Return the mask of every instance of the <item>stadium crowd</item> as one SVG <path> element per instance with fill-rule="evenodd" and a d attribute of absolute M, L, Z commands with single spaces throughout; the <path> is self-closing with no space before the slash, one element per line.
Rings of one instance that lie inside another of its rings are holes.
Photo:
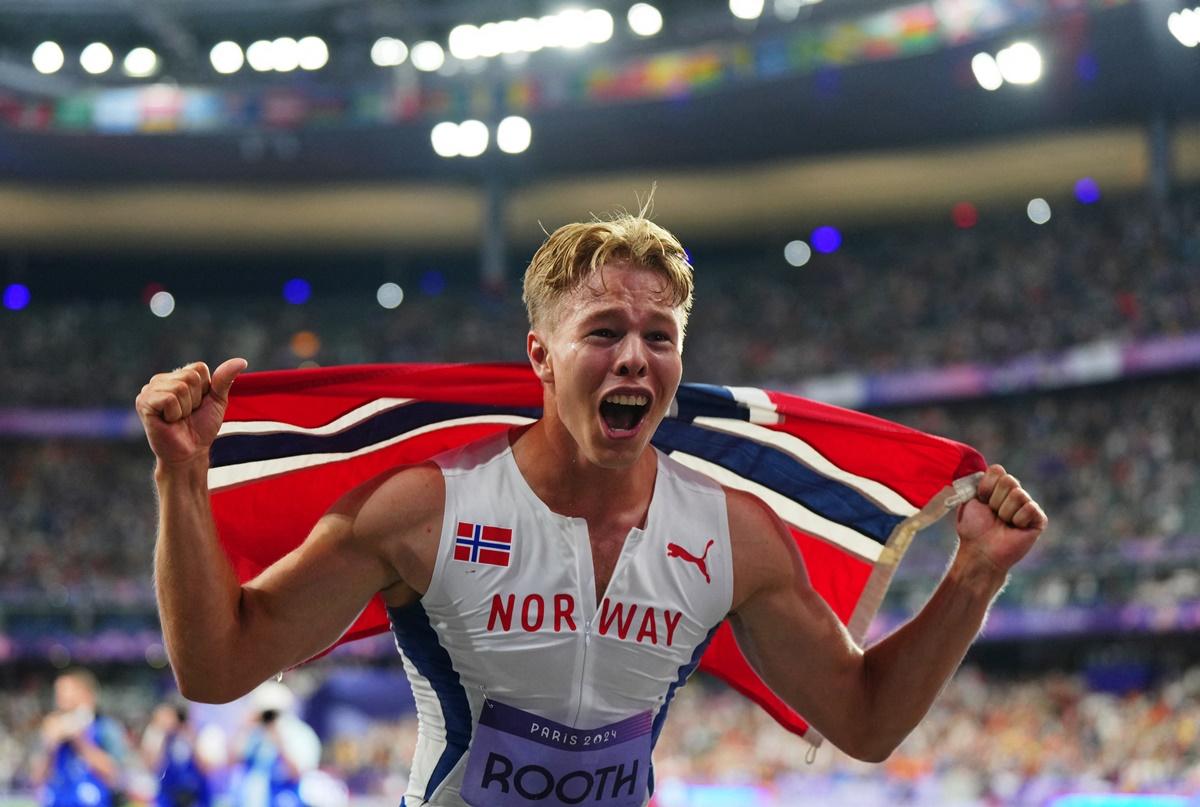
<path fill-rule="evenodd" d="M 1073 792 L 1124 792 L 1195 793 L 1200 785 L 1200 668 L 1181 670 L 1147 686 L 1112 691 L 1090 687 L 1085 678 L 1061 674 L 1021 679 L 993 678 L 970 666 L 960 671 L 927 718 L 887 762 L 877 765 L 858 762 L 827 746 L 810 757 L 808 745 L 788 733 L 748 700 L 701 675 L 677 696 L 655 752 L 659 807 L 682 803 L 671 796 L 687 788 L 712 786 L 758 794 L 739 803 L 786 805 L 821 799 L 825 805 L 897 804 L 922 805 L 1042 805 L 1055 795 Z M 404 787 L 416 733 L 415 718 L 371 721 L 368 729 L 325 736 L 320 770 L 348 786 L 351 795 L 395 805 Z M 30 762 L 40 719 L 48 705 L 48 692 L 27 686 L 6 697 L 0 707 L 0 792 L 28 792 Z M 141 747 L 155 702 L 153 687 L 128 683 L 104 688 L 104 704 L 126 729 L 129 749 Z M 142 756 L 126 756 L 124 779 L 129 798 L 152 801 L 156 784 Z M 219 805 L 229 780 L 226 761 L 209 765 Z M 322 670 L 293 673 L 311 687 Z"/>
<path fill-rule="evenodd" d="M 1054 218 L 1042 228 L 1025 220 L 981 224 L 969 230 L 936 227 L 851 234 L 839 252 L 816 256 L 802 269 L 785 265 L 781 250 L 758 247 L 694 254 L 698 295 L 687 342 L 685 380 L 786 387 L 817 375 L 943 365 L 965 360 L 993 364 L 1025 353 L 1060 350 L 1099 339 L 1127 339 L 1200 330 L 1200 192 L 1192 191 L 1166 210 L 1152 212 L 1142 200 L 1060 206 Z M 526 322 L 518 288 L 482 293 L 468 277 L 450 285 L 417 283 L 394 311 L 376 305 L 373 286 L 354 291 L 353 273 L 314 279 L 313 298 L 298 306 L 273 298 L 179 296 L 174 313 L 161 320 L 138 300 L 50 302 L 37 299 L 22 311 L 0 312 L 0 405 L 126 405 L 149 376 L 198 357 L 246 356 L 252 370 L 292 367 L 309 360 L 325 365 L 371 362 L 522 361 Z M 219 294 L 236 295 L 242 278 L 222 278 Z"/>

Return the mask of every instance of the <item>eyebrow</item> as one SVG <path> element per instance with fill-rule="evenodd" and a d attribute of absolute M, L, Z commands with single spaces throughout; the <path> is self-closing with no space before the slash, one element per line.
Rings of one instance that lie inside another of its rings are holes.
<path fill-rule="evenodd" d="M 581 323 L 585 324 L 610 317 L 622 317 L 624 313 L 624 309 L 619 306 L 611 306 L 593 312 L 585 316 Z M 677 319 L 673 314 L 660 311 L 656 311 L 651 314 L 651 319 L 666 323 L 678 325 Z"/>

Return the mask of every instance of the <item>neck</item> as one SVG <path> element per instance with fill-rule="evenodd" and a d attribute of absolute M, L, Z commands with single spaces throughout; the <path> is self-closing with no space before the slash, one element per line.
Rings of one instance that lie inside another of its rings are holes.
<path fill-rule="evenodd" d="M 562 515 L 590 519 L 606 519 L 636 512 L 639 524 L 650 504 L 657 472 L 657 454 L 651 449 L 644 450 L 632 466 L 618 469 L 602 468 L 588 461 L 562 424 L 542 418 L 514 439 L 512 447 L 518 468 L 535 494 L 553 511 Z"/>

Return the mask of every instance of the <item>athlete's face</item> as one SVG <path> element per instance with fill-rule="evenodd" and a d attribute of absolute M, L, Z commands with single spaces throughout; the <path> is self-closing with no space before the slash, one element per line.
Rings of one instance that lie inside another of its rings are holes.
<path fill-rule="evenodd" d="M 547 417 L 562 423 L 587 461 L 604 468 L 630 467 L 643 452 L 671 404 L 681 379 L 680 325 L 677 311 L 671 306 L 666 278 L 653 270 L 623 262 L 606 263 L 560 302 L 557 322 L 551 328 L 532 331 L 528 339 L 529 357 L 546 386 Z"/>

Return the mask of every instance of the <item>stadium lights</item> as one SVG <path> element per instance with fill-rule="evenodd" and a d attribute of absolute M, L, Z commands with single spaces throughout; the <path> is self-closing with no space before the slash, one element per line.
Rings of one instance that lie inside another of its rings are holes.
<path fill-rule="evenodd" d="M 629 8 L 627 15 L 627 19 L 630 29 L 637 35 L 643 37 L 650 37 L 660 32 L 663 25 L 663 18 L 661 12 L 655 7 L 647 3 L 638 2 Z"/>
<path fill-rule="evenodd" d="M 413 66 L 420 71 L 429 72 L 435 71 L 442 67 L 445 61 L 445 55 L 443 49 L 437 42 L 429 41 L 422 41 L 413 46 L 411 54 Z"/>
<path fill-rule="evenodd" d="M 400 65 L 408 58 L 409 50 L 406 44 L 400 40 L 387 35 L 376 40 L 371 49 L 371 57 L 374 64 L 380 67 L 392 67 Z"/>
<path fill-rule="evenodd" d="M 112 66 L 114 62 L 114 57 L 110 48 L 102 42 L 93 42 L 85 47 L 80 55 L 80 65 L 88 74 L 97 75 L 107 72 Z"/>
<path fill-rule="evenodd" d="M 274 57 L 274 51 L 270 40 L 257 40 L 247 47 L 245 54 L 251 68 L 258 72 L 267 72 L 273 70 L 275 66 Z"/>
<path fill-rule="evenodd" d="M 786 245 L 784 249 L 784 256 L 787 263 L 792 266 L 797 268 L 802 267 L 808 263 L 812 256 L 812 250 L 808 244 L 802 240 L 793 240 Z"/>
<path fill-rule="evenodd" d="M 994 57 L 990 54 L 982 52 L 975 55 L 971 63 L 972 71 L 981 87 L 989 91 L 997 91 L 1005 82 L 1017 85 L 1031 85 L 1041 78 L 1043 70 L 1043 61 L 1040 51 L 1033 45 L 1027 42 L 1017 42 L 997 52 Z"/>
<path fill-rule="evenodd" d="M 519 116 L 509 116 L 500 121 L 497 127 L 496 136 L 497 145 L 501 151 L 510 154 L 518 154 L 527 150 L 531 142 L 532 131 L 529 121 Z"/>
<path fill-rule="evenodd" d="M 403 302 L 404 294 L 402 287 L 393 282 L 386 282 L 379 287 L 377 291 L 376 298 L 379 305 L 386 309 L 395 309 Z"/>
<path fill-rule="evenodd" d="M 209 54 L 211 63 L 215 71 L 224 75 L 236 73 L 245 64 L 245 57 L 242 49 L 237 43 L 230 41 L 222 41 L 213 46 Z"/>
<path fill-rule="evenodd" d="M 1050 206 L 1046 200 L 1039 197 L 1031 200 L 1027 206 L 1027 215 L 1031 222 L 1038 225 L 1042 225 L 1048 222 L 1051 218 L 1051 210 Z"/>
<path fill-rule="evenodd" d="M 324 40 L 316 36 L 306 36 L 298 41 L 299 55 L 299 65 L 301 69 L 309 71 L 319 70 L 327 64 L 329 59 L 329 49 Z"/>
<path fill-rule="evenodd" d="M 158 290 L 151 298 L 148 305 L 152 313 L 159 318 L 165 318 L 169 316 L 174 312 L 176 305 L 175 299 L 171 293 L 165 290 Z"/>
<path fill-rule="evenodd" d="M 487 149 L 490 137 L 488 127 L 482 121 L 468 120 L 460 123 L 446 121 L 438 123 L 431 131 L 431 143 L 435 153 L 444 158 L 480 156 Z M 532 130 L 528 120 L 518 116 L 510 116 L 503 119 L 496 128 L 496 145 L 507 154 L 517 154 L 526 151 L 531 143 Z"/>
<path fill-rule="evenodd" d="M 996 56 L 996 62 L 1004 81 L 1019 85 L 1028 85 L 1037 82 L 1042 74 L 1042 58 L 1038 49 L 1028 42 L 1017 42 L 1002 50 Z"/>
<path fill-rule="evenodd" d="M 62 68 L 65 62 L 65 56 L 63 50 L 55 41 L 45 41 L 38 45 L 33 52 L 32 61 L 36 70 L 43 74 L 53 74 Z"/>
<path fill-rule="evenodd" d="M 1184 46 L 1192 48 L 1200 46 L 1200 7 L 1193 9 L 1185 9 L 1181 11 L 1171 13 L 1168 18 L 1168 28 L 1173 36 Z"/>
<path fill-rule="evenodd" d="M 298 41 L 290 37 L 281 37 L 271 41 L 270 46 L 275 70 L 279 72 L 290 72 L 298 69 L 300 61 L 300 50 Z"/>
<path fill-rule="evenodd" d="M 739 19 L 748 20 L 754 20 L 759 18 L 763 11 L 765 5 L 764 0 L 729 0 L 729 8 L 732 14 Z"/>
<path fill-rule="evenodd" d="M 134 78 L 144 78 L 152 75 L 157 71 L 159 64 L 158 56 L 152 49 L 145 47 L 137 47 L 130 51 L 123 60 L 123 72 L 127 75 Z"/>
<path fill-rule="evenodd" d="M 774 0 L 774 12 L 777 18 L 784 22 L 790 22 L 795 20 L 799 15 L 801 9 L 806 6 L 814 5 L 822 1 L 820 0 Z"/>
<path fill-rule="evenodd" d="M 450 31 L 447 44 L 451 56 L 462 61 L 535 52 L 547 48 L 579 49 L 591 44 L 601 44 L 612 39 L 615 25 L 612 15 L 605 9 L 568 8 L 557 13 L 538 18 L 524 17 L 518 19 L 493 21 L 481 25 L 465 24 L 456 26 Z M 650 7 L 640 2 L 638 6 Z"/>

